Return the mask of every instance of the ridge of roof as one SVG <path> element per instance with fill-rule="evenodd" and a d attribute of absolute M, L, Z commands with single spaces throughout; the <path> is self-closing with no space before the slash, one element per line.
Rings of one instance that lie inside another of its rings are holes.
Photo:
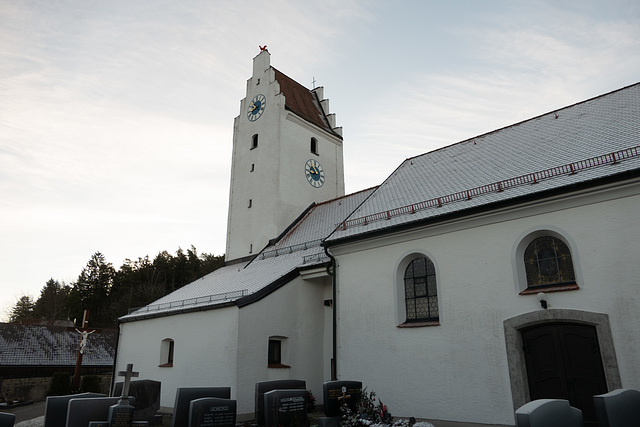
<path fill-rule="evenodd" d="M 531 122 L 549 115 L 554 114 L 556 119 L 560 117 L 558 113 L 577 106 L 591 102 L 600 98 L 606 97 L 615 93 L 623 91 L 636 86 L 640 86 L 640 81 L 632 84 L 580 101 L 531 117 L 481 134 L 435 149 L 427 152 L 406 158 L 405 161 L 412 160 L 429 154 L 448 149 L 454 146 L 474 141 L 508 129 L 516 127 L 528 122 Z"/>
<path fill-rule="evenodd" d="M 271 67 L 275 73 L 275 78 L 280 85 L 280 89 L 285 98 L 285 108 L 312 124 L 342 140 L 342 136 L 333 130 L 320 103 L 316 92 L 308 89 L 301 84 L 275 68 Z"/>
<path fill-rule="evenodd" d="M 640 82 L 587 100 L 426 153 L 404 160 L 366 201 L 355 210 L 325 241 L 330 244 L 392 229 L 400 225 L 416 224 L 421 221 L 435 221 L 436 217 L 522 197 L 542 197 L 547 191 L 570 187 L 575 184 L 586 185 L 607 177 L 621 176 L 626 172 L 640 169 L 640 156 L 638 142 L 640 131 Z M 599 167 L 605 164 L 613 164 L 615 168 Z M 526 181 L 536 186 L 522 185 Z"/>

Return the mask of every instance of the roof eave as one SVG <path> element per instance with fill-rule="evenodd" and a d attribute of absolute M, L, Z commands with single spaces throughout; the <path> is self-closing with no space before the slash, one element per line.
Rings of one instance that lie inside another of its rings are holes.
<path fill-rule="evenodd" d="M 327 248 L 387 235 L 420 227 L 428 226 L 473 215 L 485 213 L 490 211 L 512 207 L 518 205 L 590 188 L 640 177 L 640 168 L 616 174 L 538 192 L 513 198 L 464 209 L 457 211 L 391 226 L 354 235 L 322 242 Z"/>

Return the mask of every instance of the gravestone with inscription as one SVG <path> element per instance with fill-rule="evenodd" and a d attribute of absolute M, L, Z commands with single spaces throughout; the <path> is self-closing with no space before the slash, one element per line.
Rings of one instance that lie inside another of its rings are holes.
<path fill-rule="evenodd" d="M 303 427 L 308 426 L 308 422 L 306 406 L 306 390 L 294 389 L 296 390 L 272 390 L 264 394 L 264 405 L 265 427 Z"/>
<path fill-rule="evenodd" d="M 236 401 L 231 399 L 209 398 L 201 398 L 190 401 L 190 403 L 188 427 L 235 427 L 236 419 Z"/>
<path fill-rule="evenodd" d="M 103 398 L 82 398 L 69 400 L 66 423 L 66 427 L 87 427 L 91 421 L 104 421 L 108 419 L 110 407 L 117 404 L 120 399 L 119 397 L 105 397 Z M 129 398 L 129 403 L 133 405 L 133 398 Z"/>
<path fill-rule="evenodd" d="M 328 417 L 341 417 L 341 405 L 346 403 L 353 412 L 357 412 L 357 406 L 360 401 L 362 393 L 362 382 L 356 381 L 347 381 L 338 380 L 334 381 L 328 381 L 323 384 L 323 412 Z"/>
<path fill-rule="evenodd" d="M 306 391 L 306 382 L 302 380 L 288 379 L 279 380 L 263 381 L 255 384 L 255 418 L 258 426 L 265 426 L 264 415 L 264 394 L 269 391 L 276 390 L 301 389 Z"/>
<path fill-rule="evenodd" d="M 214 397 L 215 398 L 230 399 L 231 392 L 229 387 L 189 387 L 185 388 L 177 388 L 173 415 L 171 423 L 171 427 L 187 427 L 189 422 L 190 402 L 197 399 Z"/>

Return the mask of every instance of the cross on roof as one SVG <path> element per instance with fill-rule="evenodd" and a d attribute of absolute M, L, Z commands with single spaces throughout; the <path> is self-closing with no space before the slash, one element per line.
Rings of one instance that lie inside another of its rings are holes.
<path fill-rule="evenodd" d="M 138 377 L 140 372 L 133 372 L 133 364 L 127 364 L 127 368 L 126 371 L 119 371 L 116 375 L 124 377 L 124 382 L 122 392 L 122 397 L 127 397 L 129 392 L 130 384 L 132 377 Z"/>

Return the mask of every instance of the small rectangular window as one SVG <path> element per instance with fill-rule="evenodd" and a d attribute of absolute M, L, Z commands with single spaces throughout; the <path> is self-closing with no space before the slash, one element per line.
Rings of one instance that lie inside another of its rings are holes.
<path fill-rule="evenodd" d="M 252 137 L 251 145 L 251 149 L 253 149 L 257 148 L 258 144 L 258 134 L 254 134 Z"/>
<path fill-rule="evenodd" d="M 311 154 L 312 153 L 318 155 L 318 142 L 316 138 L 311 138 L 310 147 Z"/>
<path fill-rule="evenodd" d="M 268 347 L 268 364 L 271 365 L 278 364 L 278 365 L 282 363 L 281 346 L 281 340 L 276 340 L 270 339 Z"/>

